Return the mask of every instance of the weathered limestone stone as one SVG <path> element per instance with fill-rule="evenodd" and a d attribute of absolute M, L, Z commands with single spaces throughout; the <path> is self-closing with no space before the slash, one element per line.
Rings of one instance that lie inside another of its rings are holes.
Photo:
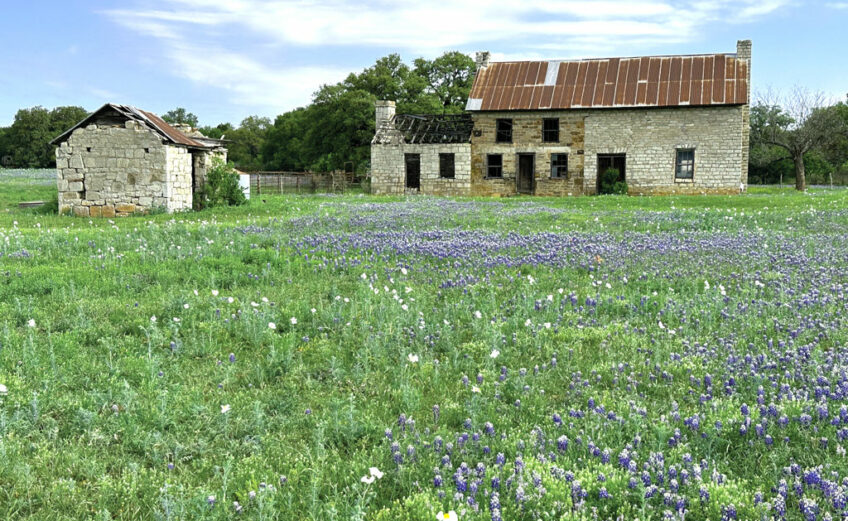
<path fill-rule="evenodd" d="M 226 149 L 196 150 L 164 142 L 161 136 L 137 122 L 129 121 L 121 125 L 94 124 L 75 129 L 56 149 L 57 167 L 57 184 L 60 207 L 68 213 L 108 217 L 143 212 L 159 207 L 172 211 L 191 210 L 194 184 L 205 179 L 206 171 L 214 155 L 226 160 Z M 201 167 L 201 172 L 192 172 L 195 164 Z M 77 211 L 77 207 L 86 209 Z"/>
<path fill-rule="evenodd" d="M 88 217 L 89 215 L 89 208 L 85 206 L 74 206 L 73 209 L 74 214 L 79 217 Z"/>

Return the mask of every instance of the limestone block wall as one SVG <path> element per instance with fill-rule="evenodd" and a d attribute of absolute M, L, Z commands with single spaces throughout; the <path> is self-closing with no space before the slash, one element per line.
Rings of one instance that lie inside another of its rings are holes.
<path fill-rule="evenodd" d="M 220 158 L 225 164 L 227 160 L 227 150 L 223 148 L 206 151 L 195 151 L 193 155 L 194 181 L 194 189 L 197 190 L 205 183 L 208 171 L 212 166 L 213 158 Z"/>
<path fill-rule="evenodd" d="M 585 163 L 584 180 L 586 193 L 595 193 L 597 186 L 597 154 L 626 153 L 626 180 L 630 194 L 713 193 L 740 193 L 740 172 L 747 172 L 747 152 L 744 111 L 747 106 L 718 106 L 714 107 L 699 107 L 595 110 L 587 113 L 585 121 Z M 690 180 L 675 180 L 676 148 L 693 148 L 695 152 L 694 177 Z"/>
<path fill-rule="evenodd" d="M 471 145 L 467 143 L 459 144 L 371 144 L 371 190 L 373 194 L 406 194 L 406 171 L 405 154 L 420 154 L 420 192 L 426 194 L 455 196 L 470 195 L 471 183 Z M 439 170 L 439 153 L 454 153 L 455 175 L 453 179 L 441 178 Z"/>
<path fill-rule="evenodd" d="M 482 196 L 506 196 L 517 194 L 518 154 L 535 154 L 535 194 L 548 196 L 579 195 L 583 193 L 584 150 L 584 122 L 585 112 L 575 111 L 545 111 L 541 112 L 493 112 L 477 113 L 473 114 L 474 126 L 471 150 L 471 194 Z M 568 176 L 564 178 L 551 178 L 551 154 L 568 154 Z M 496 143 L 496 120 L 502 118 L 513 119 L 512 143 Z M 559 118 L 559 143 L 543 142 L 543 118 Z M 487 154 L 501 154 L 503 163 L 503 178 L 487 178 Z"/>
<path fill-rule="evenodd" d="M 94 124 L 76 129 L 56 150 L 57 180 L 60 212 L 84 216 L 105 216 L 126 215 L 167 205 L 166 184 L 166 161 L 167 148 L 156 134 L 133 121 L 128 121 L 121 125 L 99 126 Z"/>
<path fill-rule="evenodd" d="M 192 206 L 193 185 L 192 180 L 193 158 L 191 152 L 184 147 L 166 146 L 166 168 L 167 174 L 165 187 L 166 207 L 168 211 L 190 210 Z"/>

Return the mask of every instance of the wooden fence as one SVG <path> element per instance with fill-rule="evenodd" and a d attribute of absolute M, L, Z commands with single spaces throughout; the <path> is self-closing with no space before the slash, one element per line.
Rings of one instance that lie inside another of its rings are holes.
<path fill-rule="evenodd" d="M 250 172 L 250 189 L 252 195 L 260 196 L 264 194 L 304 193 L 320 193 L 343 192 L 356 182 L 353 172 Z"/>

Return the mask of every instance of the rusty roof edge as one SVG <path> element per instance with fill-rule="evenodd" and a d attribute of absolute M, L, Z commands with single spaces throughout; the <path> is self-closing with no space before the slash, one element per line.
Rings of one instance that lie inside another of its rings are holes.
<path fill-rule="evenodd" d="M 160 117 L 154 113 L 138 109 L 134 107 L 129 107 L 131 108 L 144 118 L 145 122 L 173 144 L 178 145 L 189 146 L 199 148 L 209 148 L 171 126 Z M 161 120 L 160 121 L 180 137 L 184 138 L 187 142 L 183 143 L 178 140 L 168 132 L 168 129 L 164 128 L 162 124 L 157 123 L 154 118 Z"/>
<path fill-rule="evenodd" d="M 676 105 L 664 105 L 641 104 L 601 105 L 577 105 L 569 107 L 553 107 L 538 109 L 532 108 L 510 109 L 482 109 L 472 112 L 489 113 L 540 112 L 560 112 L 585 111 L 596 111 L 626 109 L 658 109 L 663 110 L 685 108 L 712 108 L 740 106 L 746 105 L 748 103 L 740 102 L 729 103 L 727 102 L 717 102 L 692 104 L 689 102 L 684 102 Z"/>
<path fill-rule="evenodd" d="M 156 123 L 150 115 L 151 115 L 161 120 L 161 118 L 153 113 L 145 111 L 129 105 L 125 105 L 114 103 L 106 103 L 99 108 L 88 115 L 82 120 L 49 142 L 52 145 L 57 145 L 64 141 L 77 129 L 85 125 L 101 112 L 108 108 L 114 110 L 129 119 L 142 122 L 152 130 L 174 145 L 205 149 L 213 148 L 217 145 L 210 144 L 204 144 L 184 134 L 178 130 L 170 126 L 162 120 L 164 124 L 169 126 L 172 131 L 185 139 L 185 143 L 179 141 L 160 125 Z M 214 138 L 203 138 L 210 141 Z"/>
<path fill-rule="evenodd" d="M 506 64 L 530 62 L 545 62 L 549 63 L 558 62 L 563 63 L 572 62 L 595 61 L 604 61 L 614 59 L 627 60 L 631 59 L 652 58 L 698 57 L 703 57 L 720 55 L 737 57 L 737 52 L 715 52 L 711 53 L 678 54 L 658 55 L 630 56 L 595 57 L 587 58 L 583 58 L 565 59 L 561 58 L 539 59 L 520 60 L 498 61 L 493 61 L 489 63 L 490 67 L 497 64 Z"/>

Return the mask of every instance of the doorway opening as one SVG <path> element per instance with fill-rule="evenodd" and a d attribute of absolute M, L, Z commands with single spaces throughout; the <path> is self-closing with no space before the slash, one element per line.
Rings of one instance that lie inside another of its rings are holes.
<path fill-rule="evenodd" d="M 598 164 L 597 173 L 597 192 L 601 193 L 602 180 L 606 171 L 610 169 L 614 169 L 618 171 L 618 179 L 609 184 L 613 184 L 616 182 L 626 182 L 626 154 L 598 154 L 597 157 Z"/>
<path fill-rule="evenodd" d="M 524 194 L 533 194 L 535 185 L 535 154 L 518 154 L 518 164 L 517 187 L 517 192 Z"/>
<path fill-rule="evenodd" d="M 406 176 L 406 188 L 418 190 L 420 189 L 420 154 L 405 154 Z"/>

